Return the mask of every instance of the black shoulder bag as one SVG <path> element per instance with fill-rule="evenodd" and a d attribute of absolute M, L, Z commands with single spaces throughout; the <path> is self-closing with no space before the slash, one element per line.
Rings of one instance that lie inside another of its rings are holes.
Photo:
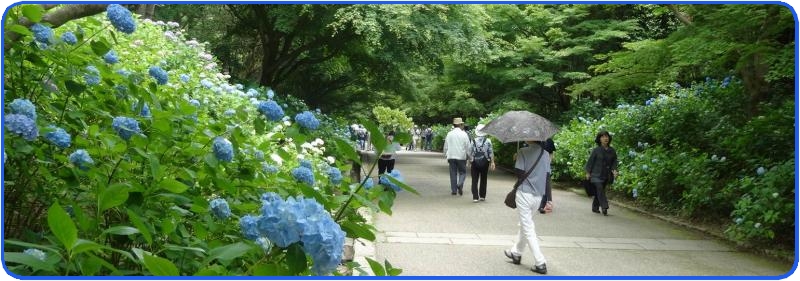
<path fill-rule="evenodd" d="M 519 177 L 513 188 L 506 196 L 504 202 L 507 207 L 514 209 L 517 207 L 516 202 L 516 194 L 517 188 L 521 185 L 523 181 L 525 181 L 535 168 L 540 160 L 544 150 L 542 149 L 539 154 L 537 159 L 534 163 L 532 167 L 521 177 Z M 522 156 L 524 159 L 524 155 L 519 155 Z"/>

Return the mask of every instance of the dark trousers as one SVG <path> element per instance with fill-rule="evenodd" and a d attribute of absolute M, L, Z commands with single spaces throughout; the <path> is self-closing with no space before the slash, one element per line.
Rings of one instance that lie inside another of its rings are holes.
<path fill-rule="evenodd" d="M 593 200 L 592 205 L 592 210 L 597 211 L 598 211 L 601 206 L 604 210 L 609 208 L 608 201 L 606 195 L 606 184 L 602 183 L 597 183 L 593 182 L 592 184 L 595 186 L 596 190 L 596 195 Z"/>
<path fill-rule="evenodd" d="M 551 173 L 547 173 L 545 194 L 542 199 L 540 204 L 539 209 L 544 209 L 545 206 L 548 201 L 553 201 L 552 195 L 551 180 Z"/>
<path fill-rule="evenodd" d="M 471 170 L 472 184 L 471 189 L 473 200 L 477 200 L 480 198 L 486 198 L 487 183 L 488 167 L 476 168 L 474 164 L 471 166 Z M 480 179 L 480 187 L 479 189 L 478 182 Z"/>
<path fill-rule="evenodd" d="M 463 190 L 463 185 L 466 178 L 466 160 L 448 159 L 450 175 L 451 190 L 452 194 Z"/>
<path fill-rule="evenodd" d="M 394 167 L 395 161 L 395 159 L 388 160 L 386 159 L 379 159 L 378 161 L 379 175 L 383 174 L 386 172 L 391 173 Z"/>

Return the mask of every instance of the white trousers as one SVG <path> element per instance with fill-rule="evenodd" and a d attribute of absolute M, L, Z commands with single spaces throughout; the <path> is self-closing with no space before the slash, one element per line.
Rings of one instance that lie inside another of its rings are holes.
<path fill-rule="evenodd" d="M 521 254 L 527 245 L 530 245 L 534 260 L 534 265 L 541 265 L 546 262 L 545 258 L 540 248 L 533 219 L 534 210 L 538 209 L 542 199 L 542 196 L 534 196 L 534 194 L 522 192 L 518 190 L 516 194 L 516 201 L 520 222 L 520 228 L 516 242 L 512 247 L 511 251 L 516 254 Z"/>

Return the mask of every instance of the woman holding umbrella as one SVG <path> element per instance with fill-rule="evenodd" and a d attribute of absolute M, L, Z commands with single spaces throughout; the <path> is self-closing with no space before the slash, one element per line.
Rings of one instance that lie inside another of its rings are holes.
<path fill-rule="evenodd" d="M 510 111 L 491 121 L 480 131 L 493 135 L 503 143 L 525 141 L 529 146 L 519 149 L 515 162 L 515 167 L 519 177 L 515 200 L 520 226 L 517 239 L 510 249 L 503 250 L 505 255 L 513 264 L 521 264 L 521 254 L 528 245 L 533 253 L 533 266 L 531 270 L 542 275 L 547 273 L 546 261 L 538 242 L 533 216 L 540 204 L 546 191 L 547 174 L 550 170 L 550 155 L 543 150 L 542 142 L 551 137 L 559 130 L 548 120 L 536 114 L 525 111 Z"/>
<path fill-rule="evenodd" d="M 618 173 L 617 169 L 618 161 L 615 150 L 610 145 L 612 138 L 608 131 L 602 130 L 596 135 L 595 142 L 598 146 L 593 149 L 589 158 L 585 166 L 586 175 L 586 179 L 590 181 L 595 187 L 596 192 L 592 205 L 592 212 L 597 213 L 601 213 L 600 208 L 602 208 L 602 214 L 605 216 L 609 215 L 607 211 L 609 207 L 606 195 L 606 187 L 613 182 Z"/>

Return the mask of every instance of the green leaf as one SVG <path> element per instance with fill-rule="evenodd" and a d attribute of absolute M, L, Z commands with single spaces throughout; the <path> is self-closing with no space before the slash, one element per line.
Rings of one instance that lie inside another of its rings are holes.
<path fill-rule="evenodd" d="M 194 276 L 224 276 L 228 275 L 228 273 L 226 269 L 220 265 L 216 264 L 211 266 L 201 269 L 194 274 Z"/>
<path fill-rule="evenodd" d="M 159 185 L 159 187 L 166 190 L 177 194 L 182 193 L 188 189 L 188 186 L 174 179 L 164 179 Z"/>
<path fill-rule="evenodd" d="M 98 56 L 103 56 L 112 48 L 105 42 L 103 42 L 95 40 L 90 43 L 91 48 L 94 53 Z"/>
<path fill-rule="evenodd" d="M 279 275 L 278 265 L 274 264 L 256 264 L 255 266 L 254 264 L 252 271 L 254 276 L 274 276 Z"/>
<path fill-rule="evenodd" d="M 384 276 L 387 274 L 386 273 L 382 265 L 378 262 L 368 257 L 365 257 L 369 264 L 375 276 Z"/>
<path fill-rule="evenodd" d="M 260 135 L 264 134 L 266 125 L 264 118 L 258 117 L 254 119 L 254 125 L 256 132 L 256 134 Z"/>
<path fill-rule="evenodd" d="M 393 177 L 389 174 L 385 174 L 386 178 L 388 178 L 390 182 L 391 182 L 397 185 L 403 189 L 412 193 L 419 196 L 420 195 L 415 189 L 400 181 Z"/>
<path fill-rule="evenodd" d="M 71 95 L 77 95 L 85 91 L 86 87 L 86 86 L 83 85 L 72 80 L 65 80 L 65 85 L 68 91 Z"/>
<path fill-rule="evenodd" d="M 32 4 L 34 5 L 22 5 L 21 10 L 22 8 L 22 14 L 32 22 L 36 23 L 40 22 L 45 11 L 43 7 L 42 6 L 37 4 Z"/>
<path fill-rule="evenodd" d="M 128 192 L 127 183 L 119 183 L 110 186 L 104 191 L 102 193 L 99 198 L 98 207 L 101 213 L 106 210 L 120 205 L 124 203 L 128 198 Z"/>
<path fill-rule="evenodd" d="M 88 251 L 92 251 L 105 248 L 105 246 L 95 243 L 95 242 L 83 239 L 78 239 L 74 245 L 72 247 L 71 252 L 73 255 L 84 252 Z"/>
<path fill-rule="evenodd" d="M 144 254 L 143 259 L 145 265 L 149 272 L 155 276 L 178 276 L 179 272 L 176 266 L 170 261 L 161 257 Z"/>
<path fill-rule="evenodd" d="M 388 260 L 385 260 L 384 263 L 386 271 L 388 276 L 397 276 L 401 274 L 403 269 L 395 268 L 390 264 Z"/>
<path fill-rule="evenodd" d="M 216 259 L 223 261 L 227 261 L 232 260 L 241 256 L 251 249 L 251 246 L 245 243 L 239 242 L 240 243 L 231 244 L 215 248 L 209 251 L 209 256 L 205 259 L 204 265 Z"/>
<path fill-rule="evenodd" d="M 361 164 L 361 160 L 359 155 L 353 147 L 345 140 L 341 138 L 337 137 L 333 139 L 335 140 L 334 141 L 338 151 L 344 155 L 347 159 L 351 160 L 360 165 Z"/>
<path fill-rule="evenodd" d="M 142 218 L 137 214 L 130 209 L 127 209 L 127 214 L 129 219 L 133 224 L 139 231 L 141 233 L 148 244 L 152 244 L 152 237 L 150 232 L 146 225 L 144 223 Z"/>
<path fill-rule="evenodd" d="M 379 210 L 379 206 L 373 202 L 363 196 L 359 194 L 353 194 L 354 198 L 364 206 L 366 206 L 370 208 L 371 210 L 375 211 Z"/>
<path fill-rule="evenodd" d="M 121 235 L 129 235 L 137 233 L 140 231 L 136 228 L 128 226 L 115 226 L 109 228 L 102 232 L 102 235 L 108 234 Z"/>
<path fill-rule="evenodd" d="M 376 155 L 380 155 L 381 152 L 385 149 L 387 145 L 386 140 L 383 134 L 379 128 L 372 121 L 368 120 L 364 120 L 363 123 L 364 127 L 369 131 L 370 135 L 370 142 L 374 145 Z"/>
<path fill-rule="evenodd" d="M 79 268 L 81 272 L 81 275 L 86 276 L 92 276 L 96 274 L 100 269 L 103 261 L 98 258 L 97 256 L 89 254 L 89 258 L 83 259 L 79 263 Z"/>
<path fill-rule="evenodd" d="M 286 261 L 289 268 L 288 275 L 296 275 L 304 271 L 308 268 L 307 260 L 306 256 L 299 243 L 293 243 L 288 247 L 286 255 Z"/>
<path fill-rule="evenodd" d="M 160 177 L 159 173 L 160 167 L 159 159 L 154 155 L 150 154 L 148 158 L 149 158 L 149 162 L 152 175 L 155 180 L 159 179 Z"/>
<path fill-rule="evenodd" d="M 58 254 L 59 250 L 55 248 L 31 243 L 8 239 L 3 241 L 6 245 L 7 244 L 28 248 L 34 248 L 48 251 L 54 253 Z"/>
<path fill-rule="evenodd" d="M 393 141 L 397 143 L 402 143 L 406 144 L 411 142 L 412 138 L 410 134 L 408 132 L 402 131 L 404 132 L 396 132 Z"/>
<path fill-rule="evenodd" d="M 4 258 L 6 263 L 12 262 L 25 265 L 29 267 L 34 271 L 42 270 L 52 272 L 54 272 L 54 266 L 43 261 L 31 255 L 26 254 L 17 252 L 4 252 Z"/>
<path fill-rule="evenodd" d="M 16 33 L 23 35 L 30 36 L 34 34 L 27 28 L 21 25 L 16 24 L 12 24 L 12 25 L 7 26 L 7 29 Z"/>
<path fill-rule="evenodd" d="M 51 231 L 62 244 L 65 248 L 70 249 L 77 239 L 77 230 L 75 225 L 65 210 L 56 202 L 48 209 L 48 225 Z"/>
<path fill-rule="evenodd" d="M 368 228 L 366 226 L 360 225 L 354 222 L 348 221 L 343 221 L 340 225 L 350 236 L 356 238 L 362 238 L 366 239 L 370 241 L 374 241 L 376 237 L 374 233 Z"/>

